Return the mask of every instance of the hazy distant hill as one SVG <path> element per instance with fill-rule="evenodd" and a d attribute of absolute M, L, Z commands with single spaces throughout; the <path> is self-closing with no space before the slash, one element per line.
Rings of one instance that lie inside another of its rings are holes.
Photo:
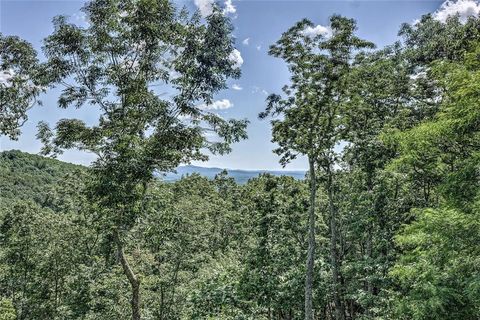
<path fill-rule="evenodd" d="M 34 200 L 41 203 L 44 199 L 49 188 L 55 184 L 67 174 L 85 167 L 68 163 L 34 154 L 27 153 L 15 150 L 0 152 L 0 201 L 10 198 L 27 199 Z M 282 175 L 291 176 L 297 179 L 304 179 L 305 172 L 301 171 L 280 171 L 258 170 L 242 170 L 231 169 L 227 172 L 231 176 L 240 184 L 244 184 L 250 179 L 257 176 L 261 173 L 267 172 L 277 176 Z M 220 173 L 224 169 L 218 168 L 211 168 L 188 165 L 177 168 L 177 173 L 169 173 L 160 179 L 170 182 L 178 180 L 183 176 L 189 174 L 197 173 L 212 180 L 216 174 Z"/>
<path fill-rule="evenodd" d="M 305 171 L 281 171 L 259 170 L 248 170 L 228 169 L 228 174 L 235 179 L 237 183 L 242 184 L 246 183 L 250 179 L 257 176 L 262 173 L 269 173 L 278 176 L 282 175 L 291 176 L 297 179 L 304 179 L 305 175 Z M 183 176 L 189 174 L 197 173 L 210 179 L 214 178 L 216 174 L 220 173 L 224 169 L 218 168 L 212 168 L 195 166 L 191 165 L 177 167 L 177 173 L 169 173 L 164 176 L 162 180 L 169 181 L 174 181 L 179 179 Z"/>

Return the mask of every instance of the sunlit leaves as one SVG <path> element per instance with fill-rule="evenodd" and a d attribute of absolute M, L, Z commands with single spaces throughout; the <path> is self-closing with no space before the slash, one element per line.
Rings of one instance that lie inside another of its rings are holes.
<path fill-rule="evenodd" d="M 20 128 L 27 119 L 27 111 L 37 103 L 37 99 L 40 93 L 44 91 L 44 78 L 41 74 L 36 52 L 29 43 L 14 36 L 4 36 L 0 33 L 0 135 L 5 135 L 12 139 L 17 139 L 20 133 Z"/>

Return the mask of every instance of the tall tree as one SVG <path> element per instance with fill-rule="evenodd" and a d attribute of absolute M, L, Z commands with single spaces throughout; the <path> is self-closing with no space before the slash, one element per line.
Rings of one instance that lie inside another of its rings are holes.
<path fill-rule="evenodd" d="M 198 13 L 190 17 L 185 10 L 177 11 L 169 0 L 91 1 L 82 8 L 90 24 L 85 28 L 69 23 L 65 16 L 54 18 L 55 31 L 45 39 L 44 53 L 48 60 L 44 64 L 51 86 L 63 87 L 57 103 L 61 108 L 94 106 L 100 114 L 97 124 L 89 125 L 79 119 L 61 119 L 53 131 L 44 122 L 39 125 L 39 137 L 44 143 L 43 153 L 59 154 L 64 149 L 74 148 L 95 153 L 98 157 L 92 166 L 92 178 L 88 184 L 90 200 L 105 219 L 105 228 L 113 241 L 119 262 L 131 287 L 132 320 L 140 320 L 141 304 L 141 280 L 125 250 L 128 233 L 136 223 L 138 215 L 145 207 L 145 195 L 156 171 L 170 171 L 183 162 L 208 159 L 204 150 L 222 154 L 230 150 L 229 145 L 246 137 L 245 130 L 247 122 L 243 120 L 226 120 L 199 105 L 212 103 L 213 95 L 225 87 L 226 78 L 239 76 L 240 71 L 232 56 L 234 49 L 230 22 L 216 7 L 203 23 Z M 205 129 L 217 133 L 217 140 L 207 141 L 204 135 Z M 166 91 L 172 98 L 163 97 Z"/>
<path fill-rule="evenodd" d="M 409 126 L 410 121 L 405 110 L 408 105 L 413 80 L 410 76 L 401 47 L 398 43 L 379 51 L 357 56 L 345 82 L 346 94 L 344 121 L 346 130 L 343 138 L 346 144 L 342 159 L 345 165 L 341 179 L 339 205 L 344 222 L 342 238 L 349 250 L 341 250 L 346 263 L 353 271 L 343 275 L 346 283 L 344 288 L 346 295 L 354 298 L 347 302 L 352 318 L 356 312 L 364 312 L 372 317 L 380 310 L 379 306 L 383 301 L 382 296 L 390 280 L 384 275 L 393 262 L 393 234 L 398 228 L 400 219 L 392 217 L 392 210 L 388 210 L 389 201 L 393 201 L 394 194 L 389 187 L 391 179 L 390 175 L 384 173 L 384 168 L 395 155 L 395 149 L 381 141 L 381 135 L 388 127 Z"/>
<path fill-rule="evenodd" d="M 282 35 L 281 39 L 270 48 L 270 54 L 285 60 L 292 74 L 291 84 L 284 87 L 285 98 L 279 95 L 273 94 L 268 97 L 266 111 L 260 114 L 261 118 L 280 115 L 281 119 L 272 120 L 273 141 L 278 143 L 280 147 L 274 151 L 281 156 L 281 163 L 285 165 L 299 154 L 306 155 L 309 163 L 310 195 L 310 210 L 309 215 L 307 268 L 305 284 L 305 319 L 309 320 L 313 319 L 312 295 L 315 247 L 315 206 L 317 187 L 317 167 L 323 175 L 328 198 L 328 206 L 331 238 L 330 246 L 336 319 L 342 319 L 344 314 L 341 304 L 339 290 L 339 265 L 337 259 L 337 232 L 333 180 L 336 160 L 335 147 L 341 140 L 342 126 L 341 121 L 343 86 L 344 76 L 349 70 L 355 52 L 364 48 L 372 48 L 373 44 L 355 36 L 356 24 L 354 20 L 335 15 L 330 18 L 330 27 L 319 33 L 312 32 L 315 26 L 310 20 L 301 20 Z"/>
<path fill-rule="evenodd" d="M 324 147 L 318 160 L 319 164 L 325 175 L 324 184 L 328 200 L 330 239 L 330 256 L 332 272 L 332 281 L 334 293 L 335 315 L 336 319 L 345 319 L 345 308 L 342 301 L 340 289 L 341 284 L 340 265 L 338 249 L 339 241 L 339 228 L 337 224 L 337 210 L 335 190 L 335 167 L 338 161 L 337 151 L 335 149 L 343 140 L 348 128 L 344 125 L 348 108 L 345 82 L 349 75 L 354 58 L 362 49 L 374 48 L 374 44 L 355 36 L 356 26 L 355 20 L 333 15 L 331 19 L 332 36 L 319 47 L 324 50 L 328 59 L 329 71 L 325 76 L 330 87 L 330 94 L 322 112 L 322 128 L 318 134 L 320 139 L 327 142 Z"/>
<path fill-rule="evenodd" d="M 291 85 L 284 87 L 285 98 L 277 94 L 270 95 L 267 99 L 267 109 L 258 116 L 262 118 L 279 116 L 282 118 L 271 120 L 272 126 L 273 141 L 280 145 L 274 152 L 281 156 L 280 163 L 285 166 L 299 154 L 307 156 L 309 167 L 308 175 L 310 186 L 310 194 L 308 218 L 308 244 L 305 281 L 305 319 L 310 320 L 314 319 L 313 306 L 313 278 L 314 272 L 316 215 L 317 177 L 316 168 L 317 156 L 323 148 L 323 141 L 318 141 L 315 132 L 321 125 L 320 115 L 322 104 L 326 99 L 327 94 L 327 85 L 322 77 L 314 78 L 317 71 L 325 69 L 325 56 L 316 54 L 319 43 L 325 39 L 325 35 L 320 34 L 313 38 L 304 32 L 308 28 L 313 28 L 314 24 L 308 20 L 302 20 L 284 33 L 279 41 L 270 47 L 269 54 L 285 60 L 291 73 Z"/>

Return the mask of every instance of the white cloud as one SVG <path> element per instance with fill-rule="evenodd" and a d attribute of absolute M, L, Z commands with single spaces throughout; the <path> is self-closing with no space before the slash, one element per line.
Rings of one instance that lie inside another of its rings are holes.
<path fill-rule="evenodd" d="M 1 70 L 0 73 L 0 84 L 8 87 L 11 86 L 11 79 L 14 77 L 15 73 L 12 69 L 8 69 L 10 70 Z"/>
<path fill-rule="evenodd" d="M 42 91 L 46 88 L 35 84 L 28 75 L 17 74 L 14 70 L 10 68 L 11 69 L 5 70 L 0 70 L 0 88 L 3 87 L 9 88 L 13 86 L 15 80 L 22 81 L 20 90 L 27 92 L 28 91 L 33 93 L 38 91 Z"/>
<path fill-rule="evenodd" d="M 446 0 L 441 6 L 433 15 L 433 18 L 441 22 L 445 22 L 449 16 L 459 14 L 460 20 L 461 22 L 465 23 L 470 16 L 478 16 L 480 12 L 480 2 L 473 0 L 456 0 L 458 1 Z"/>
<path fill-rule="evenodd" d="M 230 53 L 229 58 L 234 64 L 234 67 L 239 68 L 242 66 L 244 61 L 239 50 L 235 49 Z"/>
<path fill-rule="evenodd" d="M 262 47 L 261 45 L 257 45 L 256 47 L 257 51 L 260 51 Z"/>
<path fill-rule="evenodd" d="M 202 17 L 206 17 L 212 13 L 213 12 L 213 8 L 215 1 L 213 0 L 194 0 L 194 4 L 196 5 L 199 10 Z M 224 15 L 237 13 L 236 12 L 236 8 L 233 4 L 232 0 L 225 0 L 224 4 L 223 13 Z"/>
<path fill-rule="evenodd" d="M 181 75 L 180 73 L 175 70 L 170 70 L 168 71 L 170 79 L 170 80 L 174 80 L 179 78 Z"/>
<path fill-rule="evenodd" d="M 204 104 L 197 106 L 201 109 L 206 110 L 223 110 L 228 109 L 233 107 L 233 103 L 230 100 L 226 99 L 221 99 L 223 100 L 217 100 L 212 103 L 213 104 L 206 105 L 208 104 Z"/>
<path fill-rule="evenodd" d="M 233 5 L 232 0 L 226 0 L 224 4 L 224 8 L 223 13 L 226 14 L 232 14 L 236 13 L 236 7 Z"/>
<path fill-rule="evenodd" d="M 89 25 L 89 21 L 86 14 L 84 13 L 74 13 L 72 16 L 77 23 L 79 23 L 84 26 L 88 26 Z"/>
<path fill-rule="evenodd" d="M 214 0 L 194 0 L 194 3 L 198 8 L 202 17 L 206 17 L 212 13 L 213 12 L 213 8 Z"/>
<path fill-rule="evenodd" d="M 242 44 L 248 46 L 249 44 L 250 38 L 248 37 L 249 38 L 245 38 L 242 42 Z"/>
<path fill-rule="evenodd" d="M 302 32 L 303 35 L 309 37 L 314 37 L 319 35 L 323 35 L 327 37 L 331 35 L 332 32 L 330 28 L 320 25 L 318 25 L 314 27 L 309 26 L 305 28 Z"/>
<path fill-rule="evenodd" d="M 264 89 L 257 86 L 252 86 L 252 92 L 253 94 L 260 93 L 265 94 L 263 95 L 268 95 L 269 93 Z"/>
<path fill-rule="evenodd" d="M 233 90 L 237 90 L 238 91 L 243 90 L 243 89 L 240 85 L 236 84 L 233 84 L 232 87 Z"/>

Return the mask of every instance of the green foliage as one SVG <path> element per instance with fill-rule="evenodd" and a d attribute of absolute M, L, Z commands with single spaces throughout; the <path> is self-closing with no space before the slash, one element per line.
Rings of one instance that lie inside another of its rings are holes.
<path fill-rule="evenodd" d="M 78 171 L 85 171 L 84 167 L 66 163 L 50 159 L 13 150 L 0 153 L 0 207 L 4 207 L 9 202 L 15 199 L 30 200 L 42 205 L 49 201 L 49 190 L 53 187 L 66 175 Z"/>
<path fill-rule="evenodd" d="M 451 16 L 444 22 L 436 20 L 431 14 L 423 16 L 417 23 L 411 24 L 403 24 L 398 35 L 402 36 L 405 43 L 405 51 L 407 55 L 414 63 L 413 67 L 424 66 L 429 64 L 437 60 L 446 60 L 455 61 L 462 60 L 465 53 L 471 49 L 471 44 L 480 41 L 479 24 L 479 18 L 471 17 L 463 24 L 459 16 Z"/>
<path fill-rule="evenodd" d="M 0 320 L 15 320 L 17 319 L 15 310 L 12 301 L 9 299 L 1 298 L 0 301 Z"/>
<path fill-rule="evenodd" d="M 270 48 L 270 54 L 285 60 L 292 74 L 291 83 L 283 88 L 285 98 L 279 95 L 273 94 L 268 97 L 266 110 L 260 114 L 260 118 L 281 116 L 281 119 L 273 119 L 272 124 L 272 130 L 273 140 L 280 145 L 275 151 L 278 155 L 282 156 L 280 162 L 284 165 L 301 154 L 310 156 L 317 162 L 325 162 L 331 157 L 330 153 L 340 139 L 339 104 L 333 97 L 342 91 L 343 77 L 349 68 L 354 51 L 375 47 L 372 43 L 361 39 L 355 36 L 356 21 L 335 15 L 330 18 L 332 37 L 329 38 L 322 34 L 312 37 L 304 32 L 306 28 L 315 26 L 312 22 L 306 19 L 299 22 L 282 35 L 281 39 Z"/>
<path fill-rule="evenodd" d="M 404 253 L 390 273 L 400 281 L 401 288 L 396 311 L 398 319 L 478 319 L 480 308 L 478 297 L 479 271 L 478 264 L 480 257 L 480 252 L 477 245 L 480 228 L 478 212 L 469 214 L 453 209 L 429 209 L 416 212 L 416 221 L 410 225 L 406 226 L 396 240 Z"/>
<path fill-rule="evenodd" d="M 338 16 L 330 18 L 332 34 L 309 37 L 304 29 L 315 25 L 306 19 L 294 24 L 270 50 L 271 55 L 284 59 L 293 77 L 282 95 L 269 95 L 263 117 L 273 116 L 273 140 L 284 165 L 300 154 L 308 156 L 310 170 L 306 180 L 264 174 L 238 186 L 225 170 L 210 181 L 194 173 L 168 185 L 155 178 L 156 174 L 174 169 L 179 163 L 207 159 L 208 152 L 221 154 L 230 151 L 230 144 L 246 137 L 244 120 L 226 120 L 198 105 L 210 103 L 229 78 L 240 75 L 230 56 L 233 49 L 232 25 L 217 7 L 206 20 L 178 9 L 167 0 L 91 1 L 83 9 L 91 23 L 86 29 L 70 23 L 66 17 L 54 18 L 54 32 L 45 41 L 46 62 L 40 63 L 30 45 L 17 38 L 0 36 L 0 72 L 13 70 L 9 81 L 0 84 L 0 133 L 15 139 L 29 107 L 47 85 L 63 89 L 57 102 L 60 108 L 97 108 L 102 113 L 97 124 L 91 126 L 78 119 L 61 119 L 53 129 L 41 122 L 38 136 L 44 144 L 44 152 L 55 155 L 72 148 L 93 152 L 99 156 L 90 169 L 16 151 L 0 152 L 0 320 L 76 319 L 156 319 L 165 320 L 210 319 L 250 320 L 345 319 L 480 319 L 480 202 L 479 186 L 480 73 L 479 18 L 470 18 L 464 23 L 456 16 L 443 23 L 425 15 L 418 23 L 401 27 L 403 41 L 377 51 L 362 52 L 373 45 L 356 37 L 354 20 Z M 216 132 L 219 138 L 209 142 L 205 130 Z M 173 99 L 164 99 L 159 90 L 171 92 Z"/>
<path fill-rule="evenodd" d="M 238 292 L 246 301 L 255 301 L 260 312 L 273 316 L 282 317 L 289 315 L 296 318 L 301 314 L 303 295 L 302 285 L 304 281 L 300 266 L 305 259 L 304 248 L 306 244 L 304 240 L 308 207 L 308 192 L 305 184 L 288 177 L 277 178 L 268 175 L 264 175 L 250 181 L 246 187 L 243 197 L 246 201 L 245 208 L 250 214 L 251 223 L 250 246 L 247 250 L 248 254 L 245 258 L 245 268 L 241 273 Z"/>
<path fill-rule="evenodd" d="M 402 286 L 401 294 L 397 306 L 397 311 L 403 318 L 424 319 L 478 319 L 478 301 L 475 297 L 478 283 L 478 272 L 477 263 L 480 256 L 474 243 L 478 241 L 478 173 L 479 157 L 477 148 L 479 115 L 476 106 L 479 92 L 478 81 L 478 49 L 466 54 L 463 63 L 438 61 L 432 66 L 432 72 L 445 93 L 438 114 L 432 119 L 398 135 L 403 156 L 397 159 L 395 165 L 408 174 L 413 181 L 418 181 L 429 194 L 434 193 L 439 200 L 433 201 L 427 198 L 429 205 L 437 208 L 416 211 L 415 221 L 404 229 L 397 237 L 397 242 L 404 250 L 392 272 Z"/>
<path fill-rule="evenodd" d="M 5 36 L 0 33 L 0 73 L 2 76 L 0 83 L 0 135 L 5 135 L 11 139 L 16 140 L 20 134 L 20 128 L 27 120 L 27 111 L 37 103 L 42 104 L 37 99 L 40 94 L 45 91 L 44 87 L 45 83 L 44 74 L 39 65 L 36 52 L 33 48 L 31 44 L 15 36 Z"/>
<path fill-rule="evenodd" d="M 93 213 L 102 217 L 101 224 L 106 236 L 113 240 L 120 264 L 131 286 L 132 302 L 132 319 L 140 320 L 140 279 L 124 251 L 128 244 L 128 239 L 147 205 L 145 197 L 157 171 L 171 171 L 181 163 L 208 159 L 206 151 L 221 154 L 230 152 L 230 144 L 246 138 L 246 120 L 227 120 L 199 105 L 212 103 L 214 94 L 225 88 L 227 79 L 240 77 L 240 70 L 230 56 L 234 53 L 232 29 L 229 19 L 217 8 L 202 22 L 198 13 L 190 16 L 186 10 L 177 10 L 169 0 L 111 1 L 92 0 L 84 5 L 83 10 L 89 22 L 88 27 L 80 27 L 69 22 L 65 15 L 53 18 L 54 32 L 44 40 L 43 53 L 47 60 L 40 65 L 44 73 L 31 75 L 33 83 L 43 81 L 51 87 L 62 89 L 57 101 L 60 108 L 75 108 L 94 107 L 101 112 L 98 122 L 90 126 L 80 119 L 60 119 L 52 131 L 46 123 L 40 123 L 37 137 L 44 143 L 42 153 L 55 155 L 66 149 L 86 150 L 98 155 L 84 188 Z M 214 142 L 206 139 L 205 131 L 214 132 L 218 138 Z M 21 93 L 14 92 L 15 99 L 22 99 Z M 162 97 L 165 91 L 173 94 L 168 98 Z"/>

